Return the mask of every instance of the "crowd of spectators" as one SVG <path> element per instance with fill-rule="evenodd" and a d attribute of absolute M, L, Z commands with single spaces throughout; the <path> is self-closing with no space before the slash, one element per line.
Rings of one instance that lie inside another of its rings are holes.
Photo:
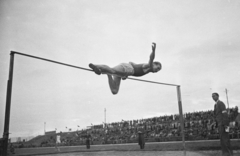
<path fill-rule="evenodd" d="M 91 135 L 91 144 L 109 144 L 132 143 L 137 143 L 138 133 L 140 130 L 144 135 L 146 142 L 165 141 L 182 141 L 181 130 L 181 124 L 179 119 L 179 115 L 166 115 L 164 116 L 155 117 L 143 119 L 127 121 L 121 120 L 123 121 L 97 125 L 93 125 L 87 129 L 73 132 L 69 132 L 61 133 L 51 136 L 44 136 L 45 138 L 41 140 L 40 146 L 54 146 L 56 139 L 56 135 L 61 135 L 61 145 L 82 145 L 86 143 L 86 136 Z M 201 111 L 197 112 L 187 113 L 183 115 L 184 119 L 184 128 L 185 140 L 206 140 L 219 139 L 218 130 L 213 123 L 214 121 L 214 115 L 212 110 L 207 111 Z M 237 138 L 240 139 L 240 123 L 234 121 L 238 113 L 238 108 L 237 107 L 229 109 L 230 128 L 230 132 L 229 134 L 231 139 Z"/>
<path fill-rule="evenodd" d="M 116 143 L 127 143 L 136 142 L 138 135 L 139 130 L 144 133 L 146 141 L 175 141 L 182 140 L 181 135 L 181 125 L 179 119 L 179 115 L 166 115 L 164 116 L 156 117 L 144 119 L 137 120 L 125 121 L 110 123 L 103 125 L 96 125 L 89 129 L 78 132 L 77 139 L 84 141 L 84 137 L 87 133 L 91 135 L 92 142 L 97 144 Z M 212 110 L 204 111 L 188 113 L 184 114 L 184 124 L 185 140 L 190 140 L 219 139 L 218 130 L 214 124 L 214 115 Z M 237 107 L 229 109 L 230 129 L 230 138 L 240 138 L 240 124 L 234 121 L 238 113 L 238 108 Z"/>

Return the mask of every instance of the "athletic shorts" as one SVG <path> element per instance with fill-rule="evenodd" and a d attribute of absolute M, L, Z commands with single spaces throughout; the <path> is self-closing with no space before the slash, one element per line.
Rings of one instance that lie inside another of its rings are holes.
<path fill-rule="evenodd" d="M 134 70 L 133 66 L 129 63 L 121 63 L 119 66 L 123 67 L 124 71 L 124 74 L 121 76 L 125 78 L 126 77 L 130 76 L 134 74 Z"/>

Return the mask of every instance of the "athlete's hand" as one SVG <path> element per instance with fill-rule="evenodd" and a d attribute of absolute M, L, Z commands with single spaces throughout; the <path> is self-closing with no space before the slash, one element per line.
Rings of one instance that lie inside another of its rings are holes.
<path fill-rule="evenodd" d="M 156 43 L 153 42 L 152 45 L 153 43 L 152 47 L 152 51 L 155 51 L 156 47 Z"/>

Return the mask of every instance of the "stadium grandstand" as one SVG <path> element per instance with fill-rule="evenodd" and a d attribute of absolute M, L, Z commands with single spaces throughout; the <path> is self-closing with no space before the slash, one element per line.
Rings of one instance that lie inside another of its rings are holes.
<path fill-rule="evenodd" d="M 51 147 L 55 146 L 56 140 L 56 135 L 61 135 L 60 140 L 61 142 L 59 146 L 68 146 L 85 145 L 86 141 L 86 137 L 89 133 L 91 137 L 91 145 L 106 144 L 116 144 L 133 143 L 137 143 L 138 132 L 140 131 L 144 132 L 145 140 L 147 142 L 159 142 L 178 141 L 182 141 L 181 135 L 181 131 L 179 119 L 179 115 L 166 115 L 162 116 L 149 118 L 136 120 L 126 121 L 123 120 L 119 122 L 109 123 L 105 124 L 93 125 L 89 128 L 83 130 L 68 132 L 61 132 L 57 133 L 54 131 L 47 132 L 43 135 L 37 136 L 29 140 L 18 140 L 17 142 L 13 142 L 14 148 L 43 147 Z M 203 111 L 188 113 L 184 114 L 184 118 L 185 140 L 212 140 L 219 139 L 218 129 L 212 124 L 214 122 L 213 111 L 209 110 L 210 111 Z M 239 116 L 238 107 L 233 108 L 229 108 L 230 112 L 229 117 L 230 121 L 230 132 L 229 134 L 231 139 L 240 139 L 240 123 L 235 121 L 236 117 Z"/>

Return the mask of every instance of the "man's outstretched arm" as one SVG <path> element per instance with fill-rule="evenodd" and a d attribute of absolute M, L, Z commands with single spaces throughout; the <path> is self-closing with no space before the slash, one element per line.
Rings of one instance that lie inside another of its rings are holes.
<path fill-rule="evenodd" d="M 150 55 L 149 63 L 148 63 L 150 67 L 151 71 L 153 68 L 153 61 L 155 57 L 156 43 L 153 42 L 152 45 L 153 43 L 152 48 L 152 53 Z"/>

